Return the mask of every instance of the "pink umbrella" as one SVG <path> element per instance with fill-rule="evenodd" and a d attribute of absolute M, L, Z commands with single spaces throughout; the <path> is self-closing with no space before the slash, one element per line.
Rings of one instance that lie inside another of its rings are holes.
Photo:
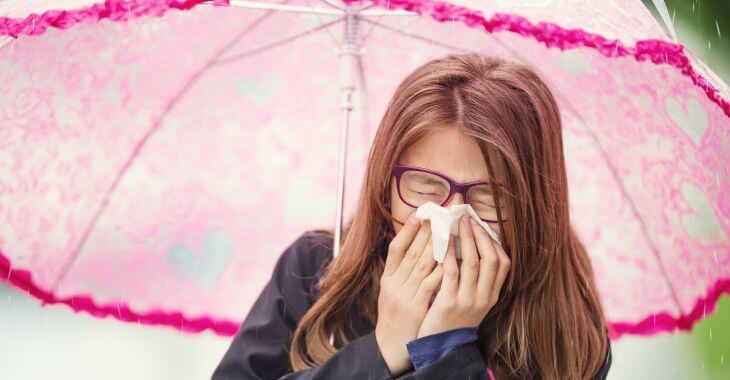
<path fill-rule="evenodd" d="M 403 77 L 426 60 L 454 52 L 475 51 L 531 62 L 547 77 L 561 105 L 574 227 L 589 249 L 612 336 L 687 329 L 713 308 L 719 295 L 730 292 L 730 183 L 728 178 L 730 110 L 728 87 L 684 47 L 668 38 L 640 1 L 564 2 L 513 1 L 501 2 L 412 0 L 338 1 L 333 7 L 301 0 L 274 2 L 219 1 L 215 7 L 196 1 L 73 1 L 0 3 L 0 95 L 0 277 L 48 303 L 59 303 L 100 316 L 141 323 L 170 325 L 191 333 L 206 329 L 232 336 L 267 279 L 280 252 L 306 229 L 333 227 L 353 214 L 370 142 L 390 95 Z"/>

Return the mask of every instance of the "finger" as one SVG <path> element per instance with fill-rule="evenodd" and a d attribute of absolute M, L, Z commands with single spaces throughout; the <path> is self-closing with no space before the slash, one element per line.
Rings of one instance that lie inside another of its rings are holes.
<path fill-rule="evenodd" d="M 482 226 L 478 225 L 475 221 L 471 221 L 473 231 L 478 252 L 480 256 L 480 271 L 477 283 L 477 293 L 476 297 L 481 300 L 491 300 L 491 291 L 495 281 L 496 274 L 498 270 L 499 262 L 499 258 L 492 243 L 492 239 L 487 233 Z"/>
<path fill-rule="evenodd" d="M 394 277 L 397 278 L 399 283 L 405 283 L 422 255 L 426 247 L 431 241 L 431 234 L 430 221 L 425 219 L 422 223 L 417 235 L 409 247 L 407 247 L 406 252 L 394 274 Z"/>
<path fill-rule="evenodd" d="M 433 255 L 432 240 L 429 239 L 417 262 L 412 269 L 407 280 L 405 281 L 406 286 L 409 286 L 415 290 L 420 284 L 432 271 L 437 262 L 434 260 Z"/>
<path fill-rule="evenodd" d="M 493 242 L 493 245 L 499 257 L 500 261 L 499 268 L 496 277 L 495 282 L 492 289 L 492 300 L 497 301 L 499 298 L 499 294 L 502 288 L 508 272 L 511 266 L 511 261 L 509 257 L 506 253 L 501 245 Z"/>
<path fill-rule="evenodd" d="M 460 219 L 458 224 L 462 259 L 460 269 L 460 277 L 458 294 L 461 299 L 472 299 L 476 293 L 477 281 L 479 276 L 480 264 L 480 259 L 477 250 L 473 232 L 470 222 L 469 216 L 465 215 Z"/>
<path fill-rule="evenodd" d="M 434 269 L 420 284 L 416 293 L 414 297 L 414 301 L 420 304 L 428 305 L 428 304 L 441 283 L 443 278 L 443 274 L 444 270 L 442 265 L 437 265 Z"/>
<path fill-rule="evenodd" d="M 383 275 L 391 275 L 396 271 L 400 264 L 407 249 L 411 244 L 419 230 L 421 225 L 419 220 L 415 216 L 415 211 L 414 211 L 398 233 L 392 240 L 389 245 Z"/>
<path fill-rule="evenodd" d="M 454 236 L 452 235 L 449 239 L 449 245 L 442 265 L 444 270 L 443 278 L 441 288 L 438 294 L 443 294 L 448 297 L 455 297 L 457 294 L 459 282 L 459 270 L 456 261 L 455 253 Z"/>

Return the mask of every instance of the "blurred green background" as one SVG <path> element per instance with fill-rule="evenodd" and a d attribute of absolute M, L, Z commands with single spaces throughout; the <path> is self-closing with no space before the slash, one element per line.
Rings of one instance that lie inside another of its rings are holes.
<path fill-rule="evenodd" d="M 730 0 L 666 0 L 665 2 L 669 15 L 673 20 L 674 29 L 676 33 L 678 41 L 704 62 L 727 83 L 730 82 Z M 641 0 L 663 26 L 664 24 L 652 0 Z"/>

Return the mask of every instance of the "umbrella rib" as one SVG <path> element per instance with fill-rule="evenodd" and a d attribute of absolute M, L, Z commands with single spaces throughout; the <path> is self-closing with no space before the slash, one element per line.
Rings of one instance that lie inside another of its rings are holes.
<path fill-rule="evenodd" d="M 319 0 L 320 2 L 325 3 L 325 4 L 331 6 L 329 7 L 335 8 L 339 10 L 344 10 L 344 8 L 331 3 L 327 0 Z"/>
<path fill-rule="evenodd" d="M 217 59 L 212 65 L 213 66 L 221 65 L 247 57 L 284 44 L 310 34 L 315 31 L 325 28 L 342 20 L 343 18 L 341 17 L 337 19 L 307 30 L 297 34 L 289 36 L 265 45 L 221 59 Z"/>
<path fill-rule="evenodd" d="M 567 107 L 581 122 L 583 128 L 588 134 L 600 153 L 601 157 L 610 171 L 612 177 L 619 188 L 624 198 L 628 203 L 632 213 L 639 222 L 640 230 L 651 250 L 658 264 L 662 274 L 669 288 L 672 298 L 680 312 L 680 316 L 684 316 L 684 312 L 680 303 L 676 290 L 673 286 L 666 268 L 662 260 L 655 243 L 651 237 L 646 226 L 646 222 L 639 212 L 634 201 L 629 195 L 622 180 L 618 174 L 617 169 L 611 163 L 606 152 L 591 128 L 588 125 L 583 118 L 560 91 L 555 89 L 560 95 Z"/>
<path fill-rule="evenodd" d="M 375 26 L 379 24 L 381 19 L 382 19 L 385 14 L 386 13 L 382 13 L 374 22 L 371 22 L 371 25 L 367 32 L 364 33 L 362 39 L 362 41 L 365 41 L 369 36 L 373 30 Z M 388 6 L 389 8 L 389 3 Z"/>
<path fill-rule="evenodd" d="M 398 28 L 386 25 L 378 22 L 363 18 L 361 20 L 383 28 L 403 35 L 409 37 L 443 47 L 457 51 L 464 52 L 468 52 L 469 50 L 465 48 L 458 47 L 444 43 L 434 39 L 416 34 L 402 30 Z"/>
<path fill-rule="evenodd" d="M 13 41 L 18 37 L 13 37 L 7 36 L 1 39 L 0 40 L 0 48 L 4 47 L 4 46 L 12 41 Z"/>
<path fill-rule="evenodd" d="M 341 45 L 339 40 L 337 38 L 328 27 L 326 30 L 328 35 L 329 35 L 338 47 Z M 325 23 L 321 16 L 318 12 L 313 12 L 321 24 Z M 326 2 L 325 0 L 321 0 L 321 1 L 330 6 L 334 8 L 340 9 L 342 9 L 331 4 Z M 315 9 L 314 8 L 311 3 L 311 0 L 307 0 L 308 5 L 311 9 Z"/>
<path fill-rule="evenodd" d="M 628 193 L 621 178 L 618 174 L 616 169 L 611 163 L 605 150 L 593 131 L 588 125 L 580 114 L 567 99 L 567 97 L 559 90 L 557 86 L 550 86 L 562 99 L 565 105 L 581 122 L 582 127 L 588 134 L 600 153 L 601 157 L 608 168 L 613 178 L 620 190 L 624 198 L 629 204 L 631 211 L 639 223 L 640 230 L 658 264 L 662 274 L 669 288 L 672 298 L 680 313 L 680 316 L 684 316 L 684 312 L 678 297 L 677 292 L 670 280 L 669 275 L 656 246 L 647 229 L 646 223 L 637 208 L 635 203 Z M 514 56 L 518 57 L 524 62 L 531 62 L 514 49 L 506 45 L 490 33 L 486 33 L 493 41 L 512 53 Z M 533 65 L 537 70 L 541 72 L 540 68 Z M 543 79 L 548 76 L 542 75 Z"/>
<path fill-rule="evenodd" d="M 51 292 L 55 294 L 58 286 L 68 273 L 82 250 L 101 216 L 106 209 L 112 195 L 116 190 L 122 178 L 147 142 L 152 134 L 160 129 L 161 123 L 164 118 L 207 70 L 213 67 L 217 58 L 231 48 L 242 38 L 276 11 L 267 11 L 267 12 L 257 19 L 256 19 L 221 48 L 210 58 L 184 83 L 181 89 L 168 103 L 163 110 L 160 115 L 135 146 L 131 155 L 127 158 L 103 199 L 99 207 L 94 214 L 91 221 L 85 230 L 78 245 L 71 255 L 66 259 L 58 275 L 52 284 Z"/>

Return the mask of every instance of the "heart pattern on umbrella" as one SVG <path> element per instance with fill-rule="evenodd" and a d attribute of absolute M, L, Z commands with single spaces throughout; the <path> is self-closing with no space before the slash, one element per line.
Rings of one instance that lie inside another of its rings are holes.
<path fill-rule="evenodd" d="M 690 183 L 684 183 L 681 187 L 685 202 L 691 207 L 694 213 L 688 213 L 682 216 L 682 225 L 689 234 L 698 241 L 705 244 L 722 243 L 726 243 L 727 237 L 721 226 L 705 193 L 696 186 Z"/>
<path fill-rule="evenodd" d="M 232 240 L 226 231 L 219 229 L 215 229 L 208 233 L 203 242 L 202 252 L 198 253 L 193 250 L 184 244 L 178 243 L 169 249 L 166 255 L 168 263 L 174 267 L 179 274 L 194 279 L 203 289 L 210 290 L 228 262 L 233 251 L 234 245 Z"/>
<path fill-rule="evenodd" d="M 693 142 L 695 146 L 699 146 L 703 136 L 708 127 L 708 119 L 707 112 L 697 99 L 693 98 L 689 98 L 682 106 L 676 97 L 670 97 L 665 99 L 665 107 L 667 112 L 674 123 L 682 129 Z"/>

